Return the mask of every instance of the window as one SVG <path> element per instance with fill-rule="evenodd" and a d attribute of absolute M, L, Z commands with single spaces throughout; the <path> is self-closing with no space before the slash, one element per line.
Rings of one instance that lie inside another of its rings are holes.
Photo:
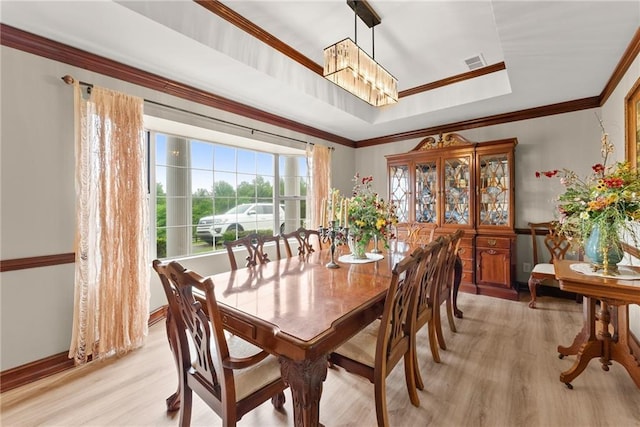
<path fill-rule="evenodd" d="M 229 145 L 216 141 L 203 140 L 156 131 L 149 131 L 150 170 L 151 206 L 152 223 L 156 225 L 151 234 L 152 245 L 151 252 L 157 258 L 173 258 L 221 250 L 225 240 L 234 240 L 251 232 L 265 233 L 270 235 L 293 230 L 305 225 L 308 172 L 306 154 L 304 150 L 287 148 L 283 153 L 279 153 L 275 144 L 253 141 L 251 145 L 263 147 L 273 152 L 258 151 L 246 147 Z"/>

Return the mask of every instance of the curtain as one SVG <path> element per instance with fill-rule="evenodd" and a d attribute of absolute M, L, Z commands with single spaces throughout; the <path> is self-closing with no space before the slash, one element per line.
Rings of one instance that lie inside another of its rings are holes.
<path fill-rule="evenodd" d="M 142 345 L 148 332 L 149 301 L 148 216 L 143 118 L 143 100 L 138 98 L 94 86 L 86 100 L 77 81 L 74 88 L 75 124 L 76 187 L 75 288 L 72 338 L 69 355 L 78 364 L 115 355 L 121 355 Z"/>
<path fill-rule="evenodd" d="M 309 170 L 312 170 L 311 183 L 311 190 L 309 193 L 309 200 L 307 200 L 307 206 L 310 206 L 309 211 L 312 215 L 308 218 L 309 228 L 316 228 L 320 226 L 321 210 L 321 205 L 320 201 L 328 196 L 330 188 L 331 176 L 331 148 L 317 144 L 312 146 L 311 163 Z"/>

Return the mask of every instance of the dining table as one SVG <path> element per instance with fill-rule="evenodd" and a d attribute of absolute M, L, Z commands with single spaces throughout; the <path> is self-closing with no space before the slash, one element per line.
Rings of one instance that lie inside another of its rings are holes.
<path fill-rule="evenodd" d="M 329 249 L 318 250 L 306 256 L 297 256 L 275 260 L 252 267 L 243 268 L 213 275 L 216 297 L 224 328 L 272 354 L 278 357 L 283 378 L 292 393 L 294 426 L 320 426 L 319 405 L 324 381 L 328 371 L 328 355 L 382 314 L 386 294 L 395 264 L 410 253 L 416 246 L 394 240 L 381 254 L 368 254 L 369 259 L 365 261 L 351 259 L 346 247 L 339 246 L 334 255 L 338 268 L 327 268 L 332 257 Z M 169 409 L 179 409 L 179 393 L 177 392 L 166 400 Z M 171 346 L 174 325 L 167 317 L 167 330 Z"/>

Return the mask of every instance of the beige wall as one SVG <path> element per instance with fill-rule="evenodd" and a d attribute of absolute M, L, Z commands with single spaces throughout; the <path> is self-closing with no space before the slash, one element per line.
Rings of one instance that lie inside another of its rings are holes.
<path fill-rule="evenodd" d="M 74 216 L 74 176 L 72 90 L 59 79 L 69 73 L 78 79 L 203 114 L 316 143 L 327 143 L 289 131 L 262 124 L 87 71 L 1 46 L 0 50 L 2 105 L 0 143 L 1 201 L 0 260 L 73 252 Z M 599 127 L 593 112 L 601 113 L 619 153 L 623 157 L 623 112 L 621 104 L 627 91 L 640 73 L 638 58 L 619 87 L 603 108 L 522 121 L 461 132 L 467 138 L 480 141 L 511 137 L 519 138 L 516 152 L 516 227 L 524 227 L 528 221 L 545 220 L 553 216 L 553 198 L 561 190 L 558 183 L 536 180 L 533 174 L 537 170 L 567 167 L 586 173 L 599 154 Z M 73 304 L 73 264 L 0 273 L 0 367 L 2 371 L 69 350 Z M 333 143 L 333 184 L 346 194 L 350 193 L 354 171 L 374 175 L 374 187 L 382 194 L 386 194 L 386 166 L 384 155 L 408 151 L 418 143 L 419 139 L 354 150 Z M 189 258 L 184 265 L 206 274 L 212 274 L 229 268 L 225 254 Z M 527 281 L 520 264 L 530 262 L 529 241 L 518 238 L 518 281 Z M 151 285 L 151 310 L 166 303 L 154 272 Z M 640 324 L 638 310 L 634 310 L 634 323 Z"/>
<path fill-rule="evenodd" d="M 1 200 L 0 259 L 5 260 L 73 252 L 75 215 L 73 115 L 73 89 L 62 82 L 61 75 L 70 74 L 77 79 L 216 118 L 297 139 L 326 145 L 327 142 L 203 106 L 124 82 L 2 46 L 0 50 L 2 107 L 0 142 Z M 66 351 L 69 347 L 73 312 L 74 264 L 20 270 L 0 273 L 0 367 L 2 371 Z M 334 183 L 347 190 L 354 159 L 353 149 L 337 145 L 333 155 Z M 205 275 L 229 269 L 226 253 L 195 257 L 183 263 Z M 156 274 L 151 272 L 151 310 L 164 305 L 166 301 Z M 227 128 L 222 130 L 250 135 L 249 131 Z M 282 145 L 290 145 L 291 141 L 281 140 Z M 267 142 L 277 142 L 272 136 Z"/>
<path fill-rule="evenodd" d="M 602 113 L 604 122 L 612 141 L 615 141 L 617 153 L 617 159 L 622 161 L 625 157 L 624 142 L 626 140 L 625 115 L 625 98 L 635 83 L 640 77 L 640 55 L 638 55 L 625 75 L 602 107 Z M 629 324 L 632 331 L 636 337 L 640 338 L 640 306 L 636 305 L 631 305 L 629 315 Z M 639 260 L 634 261 L 635 266 L 640 264 Z"/>

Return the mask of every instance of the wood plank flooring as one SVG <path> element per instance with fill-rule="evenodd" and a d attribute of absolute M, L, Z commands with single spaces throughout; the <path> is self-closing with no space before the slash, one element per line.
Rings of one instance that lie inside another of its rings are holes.
<path fill-rule="evenodd" d="M 450 332 L 444 318 L 447 351 L 441 351 L 442 364 L 432 362 L 425 329 L 420 332 L 420 367 L 426 388 L 419 393 L 421 404 L 418 409 L 410 404 L 405 388 L 402 367 L 398 365 L 387 381 L 387 399 L 391 426 L 547 426 L 640 426 L 640 391 L 620 365 L 614 363 L 609 372 L 604 372 L 595 358 L 583 374 L 573 381 L 574 389 L 569 391 L 559 380 L 559 373 L 573 365 L 575 357 L 557 358 L 556 345 L 569 345 L 581 326 L 581 305 L 571 301 L 542 296 L 538 300 L 538 310 L 527 309 L 528 294 L 517 302 L 460 293 L 459 306 L 464 312 L 464 319 L 457 319 L 458 333 Z M 177 426 L 178 414 L 166 414 L 164 400 L 175 390 L 177 378 L 162 322 L 151 327 L 146 347 L 122 358 L 74 369 L 4 393 L 0 397 L 0 425 L 6 426 Z M 373 400 L 373 385 L 340 369 L 330 369 L 323 391 L 320 413 L 321 422 L 326 426 L 375 426 L 375 408 Z M 268 402 L 243 418 L 238 426 L 291 426 L 293 417 L 290 392 L 286 391 L 287 401 L 283 412 L 275 411 Z M 221 426 L 220 419 L 195 396 L 192 426 Z"/>

